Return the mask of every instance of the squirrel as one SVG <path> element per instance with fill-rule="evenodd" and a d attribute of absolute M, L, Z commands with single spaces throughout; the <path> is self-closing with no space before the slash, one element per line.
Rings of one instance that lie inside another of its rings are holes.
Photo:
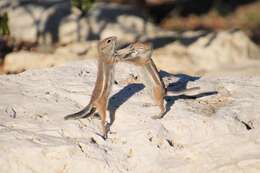
<path fill-rule="evenodd" d="M 163 118 L 163 117 L 166 113 L 166 108 L 164 104 L 164 100 L 165 96 L 173 96 L 185 94 L 195 91 L 200 89 L 200 87 L 194 87 L 186 89 L 179 91 L 167 91 L 167 89 L 163 81 L 159 75 L 158 69 L 157 68 L 154 62 L 151 57 L 152 57 L 152 50 L 153 52 L 152 46 L 148 43 L 146 43 L 136 42 L 123 49 L 117 51 L 117 55 L 124 55 L 128 54 L 127 56 L 119 56 L 120 57 L 120 61 L 130 63 L 132 63 L 138 66 L 140 66 L 143 71 L 144 78 L 146 85 L 152 93 L 154 99 L 157 106 L 159 106 L 160 110 L 160 111 L 159 115 L 152 116 L 153 119 L 158 119 Z M 133 52 L 131 53 L 129 54 L 129 52 Z"/>
<path fill-rule="evenodd" d="M 88 105 L 80 111 L 66 116 L 64 118 L 65 120 L 72 119 L 76 119 L 85 118 L 90 116 L 97 112 L 99 115 L 101 119 L 101 124 L 103 133 L 102 136 L 105 140 L 107 138 L 107 134 L 108 130 L 106 122 L 106 113 L 108 101 L 108 98 L 111 92 L 113 82 L 114 78 L 114 66 L 117 61 L 118 63 L 118 59 L 122 59 L 124 58 L 119 56 L 124 56 L 126 55 L 124 54 L 117 55 L 116 53 L 116 49 L 117 39 L 115 36 L 112 36 L 99 41 L 98 46 L 98 68 L 96 81 L 94 89 L 92 93 L 92 95 Z"/>

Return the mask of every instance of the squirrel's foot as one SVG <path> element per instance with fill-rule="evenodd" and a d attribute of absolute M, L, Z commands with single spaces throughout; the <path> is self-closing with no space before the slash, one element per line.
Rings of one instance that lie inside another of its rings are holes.
<path fill-rule="evenodd" d="M 155 115 L 150 118 L 155 119 L 160 119 L 164 117 L 160 115 L 159 115 Z"/>
<path fill-rule="evenodd" d="M 167 112 L 162 112 L 158 115 L 155 115 L 150 118 L 154 119 L 159 119 L 163 118 L 166 113 Z"/>

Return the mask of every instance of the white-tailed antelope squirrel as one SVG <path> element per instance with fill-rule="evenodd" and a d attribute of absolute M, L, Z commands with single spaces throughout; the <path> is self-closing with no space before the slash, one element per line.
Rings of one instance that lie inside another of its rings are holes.
<path fill-rule="evenodd" d="M 121 61 L 129 62 L 134 64 L 138 66 L 141 66 L 144 74 L 144 79 L 146 83 L 146 87 L 151 91 L 155 101 L 156 105 L 158 105 L 159 106 L 161 111 L 159 115 L 152 116 L 153 119 L 157 119 L 161 118 L 165 115 L 166 111 L 165 105 L 164 104 L 164 100 L 165 96 L 169 95 L 170 96 L 174 96 L 188 93 L 200 89 L 200 87 L 195 87 L 186 89 L 179 91 L 167 91 L 167 90 L 163 81 L 159 75 L 159 73 L 156 66 L 153 61 L 151 57 L 152 55 L 152 47 L 150 44 L 137 42 L 138 43 L 131 44 L 127 47 L 116 52 L 120 55 L 120 54 L 125 55 L 126 53 L 133 52 L 127 55 L 129 56 L 122 56 L 120 60 Z"/>
<path fill-rule="evenodd" d="M 107 137 L 107 133 L 108 129 L 106 125 L 106 113 L 108 101 L 108 98 L 111 92 L 113 82 L 114 78 L 114 65 L 117 61 L 117 57 L 122 59 L 122 57 L 115 56 L 115 51 L 116 47 L 117 39 L 116 37 L 110 37 L 100 41 L 98 44 L 98 55 L 99 53 L 98 62 L 98 68 L 96 82 L 89 104 L 83 109 L 80 111 L 76 113 L 68 115 L 64 117 L 65 120 L 72 119 L 78 119 L 88 117 L 92 115 L 97 111 L 101 119 L 101 124 L 103 132 L 103 138 L 106 139 Z M 121 54 L 119 54 L 123 56 L 125 55 Z"/>

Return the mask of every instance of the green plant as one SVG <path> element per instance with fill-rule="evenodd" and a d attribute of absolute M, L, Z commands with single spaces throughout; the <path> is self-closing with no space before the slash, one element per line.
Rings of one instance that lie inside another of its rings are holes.
<path fill-rule="evenodd" d="M 9 34 L 8 21 L 8 17 L 6 13 L 5 13 L 1 16 L 0 17 L 0 36 L 7 35 Z"/>
<path fill-rule="evenodd" d="M 86 12 L 90 9 L 93 4 L 95 0 L 72 0 L 72 5 L 80 9 L 81 11 Z"/>

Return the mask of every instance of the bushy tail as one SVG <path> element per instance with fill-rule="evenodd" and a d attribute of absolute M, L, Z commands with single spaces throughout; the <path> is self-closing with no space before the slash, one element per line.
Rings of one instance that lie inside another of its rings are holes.
<path fill-rule="evenodd" d="M 200 89 L 200 87 L 193 87 L 191 88 L 190 88 L 178 91 L 167 91 L 167 96 L 174 96 L 186 94 L 188 95 L 193 93 L 192 92 Z"/>
<path fill-rule="evenodd" d="M 90 116 L 95 112 L 96 108 L 91 105 L 87 105 L 85 108 L 80 111 L 73 114 L 68 115 L 64 117 L 65 120 L 74 119 L 86 118 Z"/>

